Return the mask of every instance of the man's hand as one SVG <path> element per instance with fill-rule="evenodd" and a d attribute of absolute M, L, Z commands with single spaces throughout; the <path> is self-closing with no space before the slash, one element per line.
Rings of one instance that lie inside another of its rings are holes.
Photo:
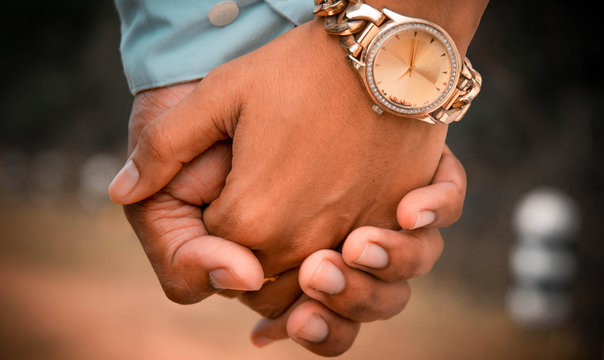
<path fill-rule="evenodd" d="M 263 284 L 263 271 L 257 259 L 249 249 L 235 243 L 209 235 L 202 221 L 201 204 L 210 202 L 218 197 L 231 166 L 231 145 L 227 142 L 222 142 L 215 145 L 186 165 L 167 187 L 145 200 L 124 207 L 125 213 L 137 235 L 154 269 L 167 296 L 172 300 L 179 303 L 193 303 L 201 300 L 223 288 L 238 290 L 258 290 Z M 129 123 L 129 154 L 135 148 L 142 129 L 170 108 L 176 105 L 194 89 L 198 82 L 192 82 L 143 92 L 135 97 Z"/>

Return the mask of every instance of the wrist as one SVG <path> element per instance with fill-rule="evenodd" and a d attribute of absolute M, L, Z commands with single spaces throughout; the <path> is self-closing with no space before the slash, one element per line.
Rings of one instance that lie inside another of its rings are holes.
<path fill-rule="evenodd" d="M 437 7 L 430 3 L 439 0 L 429 0 L 420 11 L 410 11 L 417 3 L 409 0 L 407 10 L 401 8 L 399 3 L 391 3 L 385 0 L 370 0 L 370 4 L 362 0 L 340 1 L 332 4 L 330 0 L 321 0 L 314 11 L 317 17 L 325 18 L 325 30 L 331 35 L 341 36 L 340 42 L 346 49 L 348 59 L 360 77 L 373 102 L 372 109 L 379 114 L 386 112 L 423 121 L 430 124 L 442 123 L 448 124 L 462 119 L 471 103 L 481 89 L 481 76 L 464 56 L 480 17 L 479 0 L 470 0 L 466 3 Z M 389 9 L 381 5 L 397 5 Z M 465 16 L 455 16 L 460 10 Z"/>
<path fill-rule="evenodd" d="M 379 10 L 386 8 L 406 16 L 425 19 L 433 22 L 444 28 L 451 36 L 455 42 L 462 57 L 464 57 L 468 47 L 476 31 L 483 13 L 489 0 L 408 0 L 404 1 L 398 0 L 365 0 L 366 3 Z"/>

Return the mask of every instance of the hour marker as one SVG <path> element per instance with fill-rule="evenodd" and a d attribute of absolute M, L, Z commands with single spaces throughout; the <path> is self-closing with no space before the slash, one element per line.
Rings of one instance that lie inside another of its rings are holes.
<path fill-rule="evenodd" d="M 380 66 L 380 64 L 378 63 L 376 63 L 375 66 L 376 67 Z"/>
<path fill-rule="evenodd" d="M 377 83 L 378 85 L 382 83 L 382 81 L 378 81 Z"/>
<path fill-rule="evenodd" d="M 396 39 L 400 40 L 400 38 L 398 34 L 396 34 L 395 37 Z"/>
<path fill-rule="evenodd" d="M 417 31 L 414 32 L 414 37 L 417 37 Z"/>
<path fill-rule="evenodd" d="M 431 38 L 430 43 L 431 44 L 436 40 L 433 38 Z"/>
<path fill-rule="evenodd" d="M 441 57 L 443 57 L 447 54 L 445 53 L 443 53 L 442 52 Z"/>
<path fill-rule="evenodd" d="M 446 74 L 448 73 L 448 71 L 444 71 L 441 73 Z"/>
<path fill-rule="evenodd" d="M 437 89 L 435 90 L 440 91 L 440 88 L 438 87 L 435 88 Z"/>

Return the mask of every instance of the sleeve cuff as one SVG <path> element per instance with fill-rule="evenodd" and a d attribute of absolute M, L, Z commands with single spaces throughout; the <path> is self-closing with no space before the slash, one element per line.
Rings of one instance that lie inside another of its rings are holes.
<path fill-rule="evenodd" d="M 313 15 L 312 11 L 314 7 L 314 2 L 311 0 L 265 0 L 273 9 L 292 22 L 296 25 L 300 25 L 313 19 Z"/>
<path fill-rule="evenodd" d="M 204 76 L 215 67 L 252 51 L 269 42 L 288 30 L 313 18 L 312 9 L 314 2 L 310 0 L 235 0 L 239 6 L 239 15 L 234 22 L 224 27 L 213 26 L 208 19 L 208 12 L 219 0 L 208 1 L 190 0 L 114 0 L 121 20 L 121 39 L 120 48 L 125 73 L 131 93 L 135 94 L 145 90 L 195 80 Z"/>

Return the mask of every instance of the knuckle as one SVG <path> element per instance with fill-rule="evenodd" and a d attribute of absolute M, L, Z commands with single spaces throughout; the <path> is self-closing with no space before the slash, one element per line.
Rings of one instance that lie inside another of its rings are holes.
<path fill-rule="evenodd" d="M 451 219 L 452 222 L 455 223 L 461 219 L 463 212 L 463 203 L 458 205 L 453 209 L 453 215 Z"/>
<path fill-rule="evenodd" d="M 185 256 L 171 255 L 174 252 L 168 251 L 159 256 L 163 259 L 160 265 L 153 264 L 162 288 L 167 298 L 176 303 L 181 304 L 192 304 L 200 301 L 215 292 L 209 281 L 207 274 L 202 271 L 198 271 L 199 266 L 194 255 L 184 252 Z"/>
<path fill-rule="evenodd" d="M 444 246 L 444 241 L 443 241 L 439 231 L 434 229 L 434 231 L 427 232 L 423 232 L 423 236 L 421 239 L 425 241 L 409 254 L 405 254 L 401 260 L 397 262 L 398 265 L 395 270 L 398 280 L 408 280 L 420 277 L 428 273 L 432 268 L 440 256 L 441 253 Z"/>
<path fill-rule="evenodd" d="M 398 314 L 405 308 L 409 301 L 411 294 L 410 286 L 407 281 L 403 281 L 394 286 L 398 287 L 393 296 L 389 297 L 391 302 L 389 307 L 384 307 L 381 316 L 380 320 L 386 320 Z"/>
<path fill-rule="evenodd" d="M 379 228 L 371 226 L 364 226 L 353 230 L 349 236 L 353 239 L 357 241 L 372 241 L 379 240 L 382 236 L 382 230 Z"/>
<path fill-rule="evenodd" d="M 425 267 L 424 263 L 426 262 L 424 250 L 414 249 L 408 253 L 401 251 L 396 251 L 395 258 L 391 261 L 391 265 L 380 274 L 381 279 L 389 283 L 393 283 L 418 277 L 421 273 L 422 267 Z"/>
<path fill-rule="evenodd" d="M 374 305 L 377 299 L 375 295 L 366 295 L 363 300 L 359 299 L 355 302 L 348 305 L 348 309 L 346 309 L 346 312 L 353 315 L 355 319 L 361 322 L 369 321 L 375 318 L 376 313 L 380 313 L 383 309 L 375 308 Z"/>
<path fill-rule="evenodd" d="M 421 267 L 423 263 L 419 256 L 418 257 L 414 257 L 407 259 L 405 266 L 401 266 L 398 270 L 397 277 L 402 280 L 406 280 L 414 278 L 419 276 Z"/>
<path fill-rule="evenodd" d="M 180 282 L 174 281 L 165 281 L 161 283 L 163 291 L 168 299 L 178 304 L 182 305 L 195 303 L 195 302 L 200 301 L 193 296 L 192 297 L 191 289 L 187 286 L 183 286 Z"/>
<path fill-rule="evenodd" d="M 340 332 L 333 336 L 329 336 L 327 340 L 321 343 L 304 346 L 313 353 L 326 357 L 335 357 L 340 356 L 351 348 L 356 338 L 360 327 L 359 323 L 346 322 Z"/>
<path fill-rule="evenodd" d="M 319 355 L 327 357 L 336 357 L 341 355 L 348 351 L 352 345 L 352 341 L 345 342 L 339 342 L 331 346 L 323 348 L 316 350 L 310 349 L 314 352 Z"/>
<path fill-rule="evenodd" d="M 409 253 L 405 253 L 403 257 L 396 267 L 395 272 L 397 280 L 407 280 L 419 277 L 426 273 L 431 269 L 433 262 L 430 256 L 428 247 L 423 244 L 416 248 L 416 250 Z"/>
<path fill-rule="evenodd" d="M 263 217 L 260 211 L 253 209 L 248 206 L 243 207 L 233 213 L 232 218 L 237 230 L 241 231 L 245 231 L 246 233 L 259 234 L 261 229 L 260 225 Z"/>
<path fill-rule="evenodd" d="M 229 67 L 228 63 L 220 65 L 214 68 L 204 77 L 203 81 L 204 83 L 215 82 L 221 83 L 228 79 L 229 79 L 229 71 L 228 67 Z"/>
<path fill-rule="evenodd" d="M 360 322 L 365 322 L 379 320 L 386 320 L 396 315 L 402 311 L 408 302 L 410 294 L 406 281 L 400 281 L 395 284 L 390 284 L 390 291 L 378 292 L 367 291 L 365 296 L 361 298 L 357 298 L 356 301 L 351 301 L 349 307 L 346 311 L 350 314 L 352 314 L 350 318 Z"/>
<path fill-rule="evenodd" d="M 353 295 L 355 296 L 346 300 L 343 298 L 339 301 L 338 312 L 355 321 L 363 322 L 372 321 L 378 319 L 382 319 L 384 316 L 383 312 L 387 309 L 384 305 L 384 300 L 379 291 L 365 291 L 368 289 L 351 289 Z"/>
<path fill-rule="evenodd" d="M 454 223 L 459 220 L 462 214 L 465 200 L 465 191 L 462 187 L 452 184 L 447 189 L 445 194 L 445 198 L 448 199 L 446 206 L 446 213 L 447 223 Z"/>
<path fill-rule="evenodd" d="M 161 128 L 154 123 L 144 128 L 141 134 L 138 146 L 139 155 L 141 155 L 146 159 L 161 163 L 167 163 L 172 157 L 172 147 L 168 137 L 162 132 Z"/>
<path fill-rule="evenodd" d="M 254 201 L 247 199 L 239 199 L 236 201 L 225 200 L 219 199 L 217 202 L 212 204 L 204 213 L 204 222 L 209 232 L 217 236 L 225 238 L 239 243 L 253 249 L 262 249 L 270 237 L 268 230 L 270 225 L 268 225 L 266 219 L 271 219 L 267 214 L 267 208 L 254 205 Z"/>
<path fill-rule="evenodd" d="M 204 299 L 212 293 L 191 284 L 184 275 L 181 270 L 176 274 L 171 272 L 163 276 L 159 276 L 162 288 L 167 298 L 176 303 L 184 305 L 196 303 Z"/>

